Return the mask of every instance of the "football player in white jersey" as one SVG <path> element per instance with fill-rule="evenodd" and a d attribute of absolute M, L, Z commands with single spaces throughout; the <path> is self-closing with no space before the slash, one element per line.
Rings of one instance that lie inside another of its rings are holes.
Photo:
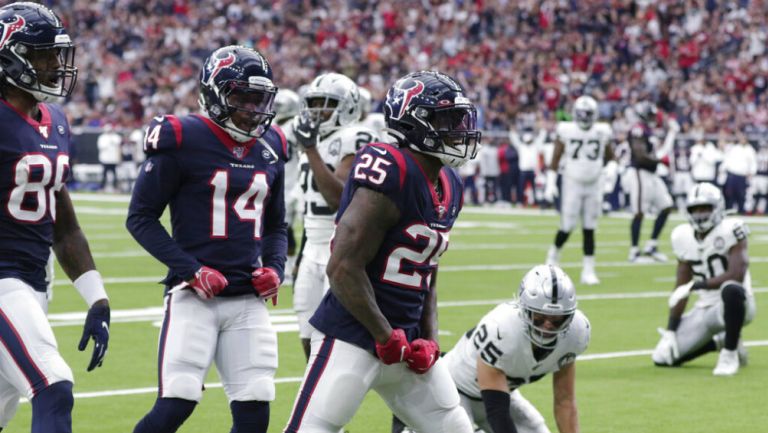
<path fill-rule="evenodd" d="M 740 340 L 741 328 L 752 321 L 756 310 L 748 265 L 747 238 L 749 231 L 742 219 L 724 216 L 724 201 L 720 190 L 711 183 L 699 183 L 687 195 L 686 216 L 689 222 L 676 227 L 671 234 L 672 247 L 678 259 L 676 288 L 669 299 L 669 317 L 667 330 L 660 330 L 662 336 L 651 357 L 655 364 L 661 366 L 677 366 L 711 351 L 720 350 L 719 358 L 713 375 L 734 375 L 746 361 L 746 352 Z M 692 309 L 683 315 L 691 291 L 699 293 L 699 298 Z"/>
<path fill-rule="evenodd" d="M 302 110 L 295 122 L 295 136 L 303 152 L 300 158 L 300 184 L 303 192 L 305 243 L 303 247 L 301 263 L 294 286 L 294 306 L 299 322 L 299 333 L 306 356 L 309 357 L 312 327 L 307 323 L 319 304 L 328 285 L 325 270 L 330 254 L 330 241 L 335 228 L 334 219 L 346 180 L 349 175 L 356 151 L 367 144 L 380 141 L 376 132 L 357 123 L 360 117 L 359 88 L 351 79 L 339 73 L 326 73 L 315 78 L 304 92 Z"/>
<path fill-rule="evenodd" d="M 443 359 L 459 391 L 462 405 L 477 426 L 487 432 L 545 433 L 550 431 L 539 411 L 520 394 L 519 387 L 540 379 L 548 373 L 553 373 L 554 415 L 560 433 L 579 431 L 578 414 L 575 397 L 575 358 L 586 350 L 590 337 L 590 325 L 585 315 L 578 310 L 574 286 L 570 278 L 559 267 L 551 265 L 538 265 L 531 269 L 523 278 L 516 301 L 500 304 L 483 317 L 478 325 L 464 335 Z"/>
<path fill-rule="evenodd" d="M 288 227 L 288 245 L 283 284 L 289 285 L 293 284 L 293 271 L 296 260 L 296 242 L 293 227 L 295 220 L 298 203 L 301 195 L 298 184 L 299 172 L 299 159 L 297 145 L 293 128 L 294 118 L 298 115 L 301 108 L 301 99 L 297 93 L 289 89 L 279 89 L 275 99 L 274 106 L 276 113 L 274 121 L 283 131 L 287 144 L 287 160 L 284 166 L 284 196 L 286 212 L 285 216 Z"/>
<path fill-rule="evenodd" d="M 558 264 L 561 249 L 580 218 L 583 232 L 583 267 L 581 275 L 581 283 L 591 285 L 598 284 L 599 280 L 595 273 L 594 244 L 594 232 L 602 209 L 603 187 L 600 177 L 604 167 L 608 162 L 615 169 L 615 163 L 611 146 L 612 134 L 611 127 L 605 123 L 597 123 L 598 107 L 594 98 L 584 95 L 575 100 L 573 107 L 574 121 L 561 122 L 557 124 L 555 148 L 547 178 L 545 189 L 545 200 L 552 202 L 557 194 L 556 178 L 558 169 L 564 157 L 564 162 L 560 211 L 561 215 L 560 227 L 554 241 L 547 254 L 547 264 Z"/>

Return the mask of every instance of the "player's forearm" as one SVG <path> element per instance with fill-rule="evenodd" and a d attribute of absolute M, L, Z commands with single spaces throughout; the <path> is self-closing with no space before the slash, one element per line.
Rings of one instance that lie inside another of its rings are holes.
<path fill-rule="evenodd" d="M 422 334 L 421 338 L 432 340 L 438 342 L 438 336 L 437 300 L 437 294 L 435 281 L 437 276 L 435 271 L 430 287 L 430 290 L 425 301 L 420 322 L 420 327 Z"/>
<path fill-rule="evenodd" d="M 201 265 L 195 258 L 185 252 L 176 244 L 162 225 L 155 217 L 133 212 L 127 217 L 126 227 L 137 242 L 150 254 L 169 268 L 175 274 L 185 280 L 191 279 Z"/>
<path fill-rule="evenodd" d="M 95 264 L 90 251 L 89 246 L 84 234 L 80 228 L 77 227 L 73 229 L 61 234 L 54 239 L 53 248 L 57 258 L 62 268 L 70 279 L 73 281 L 86 272 L 95 269 Z"/>
<path fill-rule="evenodd" d="M 283 223 L 280 228 L 267 232 L 266 230 L 262 238 L 262 262 L 263 266 L 273 268 L 283 280 L 284 276 L 284 270 L 288 244 L 287 235 L 287 225 Z"/>
<path fill-rule="evenodd" d="M 337 210 L 343 193 L 344 184 L 328 167 L 323 161 L 316 148 L 311 148 L 306 151 L 314 179 L 321 194 L 328 205 L 333 211 Z"/>
<path fill-rule="evenodd" d="M 336 261 L 332 257 L 327 270 L 331 285 L 331 291 L 346 309 L 366 328 L 377 342 L 384 343 L 388 340 L 392 332 L 392 328 L 377 305 L 373 289 L 363 266 L 357 265 L 344 260 Z"/>
<path fill-rule="evenodd" d="M 554 413 L 559 432 L 562 433 L 578 433 L 579 431 L 578 412 L 575 400 L 570 400 L 564 402 L 556 403 Z"/>

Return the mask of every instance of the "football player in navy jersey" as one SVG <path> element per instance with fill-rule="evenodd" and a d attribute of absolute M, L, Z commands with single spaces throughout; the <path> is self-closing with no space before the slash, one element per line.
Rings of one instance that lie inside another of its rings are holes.
<path fill-rule="evenodd" d="M 285 432 L 336 432 L 350 421 L 368 391 L 373 389 L 382 397 L 397 416 L 420 432 L 469 433 L 473 430 L 467 415 L 460 407 L 458 394 L 448 372 L 439 359 L 436 301 L 437 260 L 448 247 L 449 232 L 462 206 L 462 181 L 454 169 L 475 156 L 480 136 L 476 126 L 476 109 L 453 79 L 439 72 L 424 71 L 407 75 L 396 82 L 387 93 L 385 113 L 388 133 L 397 140 L 397 144 L 370 143 L 358 152 L 339 204 L 333 249 L 327 268 L 331 286 L 310 322 L 317 331 L 312 334 L 309 364 Z"/>
<path fill-rule="evenodd" d="M 0 122 L 4 127 L 0 139 L 0 196 L 4 197 L 0 211 L 0 430 L 6 426 L 15 413 L 21 395 L 32 401 L 32 432 L 71 432 L 71 423 L 73 375 L 71 370 L 58 352 L 56 340 L 46 316 L 48 306 L 47 283 L 53 277 L 46 272 L 52 247 L 62 267 L 89 306 L 85 327 L 79 346 L 83 351 L 91 337 L 95 342 L 88 372 L 101 365 L 108 346 L 110 313 L 108 301 L 101 277 L 96 270 L 86 238 L 80 228 L 65 184 L 69 176 L 70 129 L 66 117 L 59 106 L 51 104 L 69 96 L 78 75 L 74 63 L 74 46 L 61 21 L 54 12 L 38 4 L 23 2 L 0 7 Z"/>
<path fill-rule="evenodd" d="M 644 259 L 650 259 L 661 262 L 667 261 L 667 257 L 658 250 L 658 238 L 673 207 L 673 201 L 665 183 L 656 172 L 658 164 L 662 162 L 657 153 L 657 138 L 652 134 L 657 122 L 657 107 L 649 101 L 642 101 L 635 105 L 634 110 L 641 121 L 629 131 L 629 140 L 631 147 L 631 162 L 625 174 L 625 185 L 630 197 L 630 207 L 633 217 L 631 224 L 631 244 L 628 260 L 632 262 L 641 261 L 641 253 L 638 246 L 643 218 L 646 213 L 653 212 L 657 214 L 652 233 L 643 250 Z M 675 127 L 676 123 L 670 122 L 670 127 L 665 142 L 672 142 L 677 131 Z"/>
<path fill-rule="evenodd" d="M 130 204 L 126 228 L 146 250 L 169 268 L 165 283 L 165 313 L 159 339 L 158 371 L 159 391 L 154 407 L 135 427 L 135 433 L 175 432 L 191 413 L 202 396 L 203 382 L 211 362 L 215 362 L 230 404 L 233 421 L 232 432 L 267 432 L 270 403 L 275 397 L 274 376 L 277 365 L 277 336 L 271 325 L 265 301 L 270 300 L 275 305 L 283 274 L 287 245 L 283 186 L 286 143 L 280 128 L 271 125 L 276 88 L 271 67 L 262 55 L 246 46 L 227 46 L 214 51 L 205 62 L 200 77 L 200 104 L 204 114 L 178 117 L 171 115 L 157 117 L 149 124 L 145 139 L 146 160 L 141 169 Z M 167 205 L 170 209 L 172 236 L 158 221 Z"/>

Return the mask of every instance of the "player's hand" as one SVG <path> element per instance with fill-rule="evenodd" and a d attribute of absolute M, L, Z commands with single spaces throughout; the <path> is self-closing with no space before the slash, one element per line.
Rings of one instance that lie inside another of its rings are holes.
<path fill-rule="evenodd" d="M 262 299 L 271 299 L 273 306 L 277 305 L 278 294 L 280 283 L 280 277 L 274 269 L 267 267 L 263 267 L 261 268 L 257 268 L 252 274 L 252 279 L 251 281 L 254 288 Z"/>
<path fill-rule="evenodd" d="M 673 291 L 669 298 L 668 303 L 669 308 L 673 308 L 682 300 L 688 297 L 692 288 L 694 284 L 693 279 L 687 283 L 679 286 Z"/>
<path fill-rule="evenodd" d="M 557 182 L 557 175 L 555 171 L 549 170 L 546 174 L 546 179 L 544 193 L 544 199 L 549 202 L 553 202 L 558 195 Z"/>
<path fill-rule="evenodd" d="M 195 274 L 194 278 L 188 282 L 190 287 L 195 290 L 198 296 L 203 299 L 210 299 L 222 292 L 228 284 L 227 279 L 218 271 L 212 268 L 203 265 Z"/>
<path fill-rule="evenodd" d="M 438 343 L 432 340 L 416 339 L 411 344 L 411 354 L 406 360 L 409 369 L 410 369 L 418 374 L 424 374 L 433 366 L 439 357 L 440 351 Z"/>
<path fill-rule="evenodd" d="M 104 299 L 93 304 L 88 310 L 81 339 L 78 346 L 78 351 L 84 351 L 90 338 L 94 340 L 93 352 L 87 371 L 91 371 L 97 367 L 100 367 L 107 352 L 109 338 L 110 310 L 108 302 Z"/>
<path fill-rule="evenodd" d="M 692 283 L 692 285 L 691 290 L 694 291 L 699 290 L 703 290 L 707 289 L 708 284 L 706 279 L 700 279 L 702 280 L 697 280 Z"/>
<path fill-rule="evenodd" d="M 652 357 L 653 361 L 658 364 L 668 365 L 671 366 L 680 355 L 677 343 L 675 331 L 667 330 L 661 328 L 657 328 L 662 337 L 654 350 Z"/>
<path fill-rule="evenodd" d="M 387 342 L 383 344 L 376 342 L 376 353 L 377 355 L 383 363 L 388 365 L 405 361 L 411 354 L 411 348 L 403 330 L 401 329 L 394 329 Z"/>
<path fill-rule="evenodd" d="M 295 135 L 298 143 L 305 149 L 313 148 L 317 145 L 319 132 L 319 126 L 320 122 L 313 122 L 311 114 L 307 109 L 300 111 L 295 128 Z"/>

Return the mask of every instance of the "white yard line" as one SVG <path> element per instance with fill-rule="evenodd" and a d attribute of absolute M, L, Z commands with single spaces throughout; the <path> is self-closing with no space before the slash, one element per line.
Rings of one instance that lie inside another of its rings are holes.
<path fill-rule="evenodd" d="M 111 323 L 148 322 L 161 320 L 163 315 L 163 308 L 159 306 L 143 308 L 115 310 L 111 311 Z M 670 295 L 670 291 L 649 291 L 651 292 L 585 294 L 579 295 L 579 301 L 643 299 L 650 298 L 666 298 Z M 85 310 L 76 312 L 54 313 L 47 315 L 53 327 L 66 326 L 81 326 L 86 316 Z M 485 300 L 443 301 L 438 302 L 438 307 L 445 308 L 494 305 L 511 300 L 509 299 L 489 299 Z M 273 309 L 271 313 L 273 323 L 290 323 L 296 320 L 292 309 Z M 768 293 L 768 287 L 753 288 L 753 293 Z"/>
<path fill-rule="evenodd" d="M 75 399 L 81 399 L 148 394 L 153 394 L 157 393 L 157 387 L 143 387 L 141 388 L 134 388 L 114 390 L 109 390 L 89 392 L 78 392 L 73 394 Z M 649 355 L 653 352 L 650 350 L 641 350 L 625 351 L 582 355 L 577 358 L 577 361 L 586 361 L 610 359 Z M 290 383 L 299 383 L 304 378 L 300 377 L 284 377 L 275 379 L 275 384 Z M 768 340 L 745 341 L 745 346 L 750 347 L 768 346 Z M 222 388 L 222 384 L 218 382 L 208 383 L 204 385 L 206 389 Z M 28 403 L 28 399 L 22 398 L 19 403 Z"/>

